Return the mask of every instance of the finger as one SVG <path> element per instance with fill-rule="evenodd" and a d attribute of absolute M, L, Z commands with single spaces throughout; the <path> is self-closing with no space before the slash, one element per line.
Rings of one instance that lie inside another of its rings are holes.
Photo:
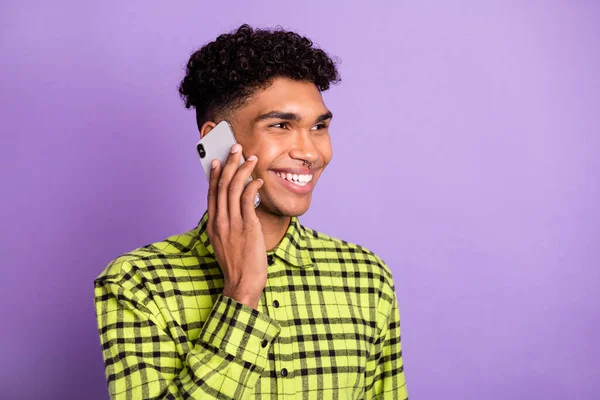
<path fill-rule="evenodd" d="M 241 197 L 249 178 L 257 163 L 257 157 L 252 155 L 242 164 L 242 165 L 237 171 L 229 184 L 228 197 L 229 214 L 231 219 L 238 219 L 241 221 L 242 217 L 241 204 Z"/>
<path fill-rule="evenodd" d="M 208 210 L 208 226 L 212 228 L 214 226 L 214 222 L 217 211 L 218 185 L 219 180 L 221 172 L 221 167 L 219 159 L 214 159 L 211 163 L 211 169 L 210 173 L 209 186 L 207 198 Z"/>
<path fill-rule="evenodd" d="M 239 144 L 235 144 L 232 148 L 225 164 L 222 169 L 218 184 L 217 203 L 217 212 L 219 216 L 228 221 L 230 219 L 228 207 L 228 190 L 230 182 L 239 166 L 241 155 L 241 147 Z"/>
<path fill-rule="evenodd" d="M 242 217 L 245 221 L 250 221 L 253 219 L 257 218 L 255 209 L 254 204 L 255 197 L 261 187 L 263 186 L 264 182 L 262 179 L 257 179 L 251 181 L 246 187 L 243 192 L 241 197 L 241 201 Z"/>

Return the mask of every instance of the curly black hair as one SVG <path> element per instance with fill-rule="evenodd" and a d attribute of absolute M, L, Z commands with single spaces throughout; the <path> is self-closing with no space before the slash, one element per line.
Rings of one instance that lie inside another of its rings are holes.
<path fill-rule="evenodd" d="M 204 122 L 244 104 L 254 91 L 268 87 L 274 78 L 283 77 L 314 83 L 320 91 L 328 90 L 331 84 L 336 84 L 341 81 L 335 61 L 322 50 L 314 46 L 311 40 L 294 32 L 284 30 L 280 27 L 273 30 L 255 29 L 245 24 L 230 33 L 219 35 L 216 40 L 207 44 L 192 54 L 187 64 L 186 75 L 179 86 L 179 92 L 187 108 L 194 107 L 196 111 L 196 117 L 199 128 Z"/>

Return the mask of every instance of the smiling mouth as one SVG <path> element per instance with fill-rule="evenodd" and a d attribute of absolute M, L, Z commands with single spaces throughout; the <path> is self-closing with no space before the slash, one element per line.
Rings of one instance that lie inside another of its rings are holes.
<path fill-rule="evenodd" d="M 306 186 L 310 182 L 314 179 L 312 174 L 295 174 L 275 171 L 275 174 L 279 177 L 291 183 L 300 187 Z"/>

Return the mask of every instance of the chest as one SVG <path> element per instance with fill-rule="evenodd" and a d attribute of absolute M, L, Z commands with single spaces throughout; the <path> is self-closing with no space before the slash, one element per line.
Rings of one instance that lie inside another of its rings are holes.
<path fill-rule="evenodd" d="M 266 398 L 274 392 L 291 398 L 294 394 L 319 393 L 317 398 L 360 398 L 360 388 L 364 388 L 364 374 L 376 333 L 376 299 L 366 282 L 359 282 L 340 273 L 298 270 L 288 271 L 270 276 L 259 306 L 260 310 L 279 322 L 282 328 L 280 335 L 274 343 L 269 358 L 269 368 L 264 372 L 256 388 L 256 394 Z"/>

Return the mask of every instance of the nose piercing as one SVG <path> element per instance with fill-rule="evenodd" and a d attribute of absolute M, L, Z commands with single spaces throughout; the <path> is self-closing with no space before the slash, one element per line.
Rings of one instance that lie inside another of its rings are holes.
<path fill-rule="evenodd" d="M 312 167 L 312 163 L 310 163 L 305 160 L 303 160 L 303 166 L 307 166 L 305 165 L 309 164 L 308 168 L 311 169 Z"/>

